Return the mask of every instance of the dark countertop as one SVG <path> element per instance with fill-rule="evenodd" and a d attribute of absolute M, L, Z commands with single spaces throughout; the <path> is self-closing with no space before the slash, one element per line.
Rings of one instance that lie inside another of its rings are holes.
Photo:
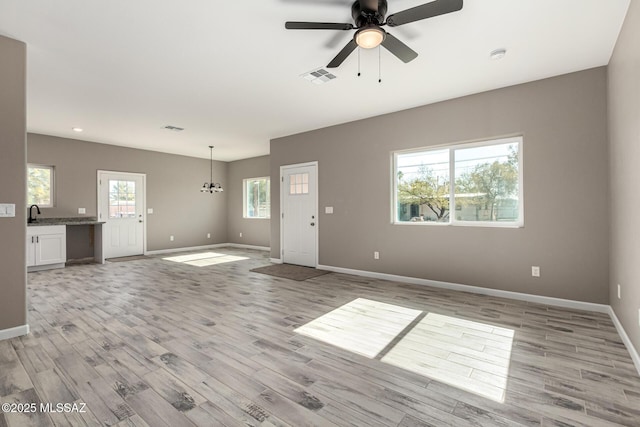
<path fill-rule="evenodd" d="M 38 218 L 35 222 L 27 223 L 27 226 L 42 226 L 63 225 L 67 225 L 71 226 L 76 225 L 93 225 L 104 224 L 104 221 L 97 221 L 97 217 L 70 217 L 68 218 Z"/>

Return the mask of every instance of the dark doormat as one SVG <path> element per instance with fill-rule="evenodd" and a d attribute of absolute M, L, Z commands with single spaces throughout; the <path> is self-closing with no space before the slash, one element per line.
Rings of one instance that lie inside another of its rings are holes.
<path fill-rule="evenodd" d="M 114 258 L 110 258 L 106 259 L 106 261 L 111 262 L 122 262 L 139 260 L 150 259 L 150 257 L 143 255 L 137 255 L 133 256 L 119 257 Z"/>
<path fill-rule="evenodd" d="M 299 281 L 303 281 L 311 278 L 320 276 L 329 273 L 329 271 L 315 269 L 315 268 L 301 266 L 289 264 L 276 264 L 263 267 L 255 268 L 249 271 L 264 274 Z"/>

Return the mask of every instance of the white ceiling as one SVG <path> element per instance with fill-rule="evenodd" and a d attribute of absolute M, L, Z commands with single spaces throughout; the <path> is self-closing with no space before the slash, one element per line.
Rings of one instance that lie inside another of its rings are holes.
<path fill-rule="evenodd" d="M 351 22 L 350 0 L 257 0 L 253 1 L 171 0 L 0 0 L 0 34 L 28 43 L 28 131 L 59 136 L 205 158 L 209 156 L 208 145 L 215 145 L 214 158 L 227 161 L 268 154 L 270 139 L 471 94 L 607 64 L 631 0 L 466 0 L 462 11 L 387 30 L 420 54 L 414 61 L 405 65 L 384 49 L 381 54 L 382 84 L 378 83 L 378 50 L 361 51 L 361 77 L 357 77 L 357 51 L 333 72 L 339 77 L 327 84 L 315 85 L 299 77 L 303 73 L 327 64 L 348 41 L 353 31 L 285 31 L 284 21 Z M 428 0 L 389 0 L 389 14 L 422 4 Z M 498 47 L 509 50 L 503 61 L 488 60 L 489 53 Z M 167 124 L 186 128 L 180 133 L 160 129 Z M 81 135 L 72 131 L 72 127 L 85 128 Z"/>

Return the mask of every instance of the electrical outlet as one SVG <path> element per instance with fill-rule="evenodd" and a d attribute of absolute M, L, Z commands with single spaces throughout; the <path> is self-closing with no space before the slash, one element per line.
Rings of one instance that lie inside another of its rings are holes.
<path fill-rule="evenodd" d="M 380 255 L 378 251 L 374 251 L 374 259 L 378 260 L 379 258 L 380 260 Z"/>
<path fill-rule="evenodd" d="M 172 235 L 170 235 L 169 239 L 170 241 L 174 241 L 174 236 Z"/>
<path fill-rule="evenodd" d="M 617 295 L 618 299 L 621 299 L 621 285 L 619 284 L 617 284 Z"/>
<path fill-rule="evenodd" d="M 211 233 L 207 233 L 207 238 L 210 239 L 211 237 Z"/>
<path fill-rule="evenodd" d="M 78 208 L 78 214 L 86 214 L 86 208 Z"/>
<path fill-rule="evenodd" d="M 239 234 L 240 239 L 241 238 L 243 237 L 243 233 L 241 231 Z"/>
<path fill-rule="evenodd" d="M 540 267 L 538 266 L 532 266 L 531 271 L 532 278 L 533 277 L 540 277 Z"/>

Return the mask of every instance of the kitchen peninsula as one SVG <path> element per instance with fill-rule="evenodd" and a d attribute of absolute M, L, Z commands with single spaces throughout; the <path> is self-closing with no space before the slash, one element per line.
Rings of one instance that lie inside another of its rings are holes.
<path fill-rule="evenodd" d="M 71 217 L 69 218 L 40 218 L 27 224 L 27 266 L 29 272 L 55 268 L 61 268 L 70 263 L 93 262 L 102 264 L 105 262 L 102 247 L 103 222 L 94 217 Z"/>

